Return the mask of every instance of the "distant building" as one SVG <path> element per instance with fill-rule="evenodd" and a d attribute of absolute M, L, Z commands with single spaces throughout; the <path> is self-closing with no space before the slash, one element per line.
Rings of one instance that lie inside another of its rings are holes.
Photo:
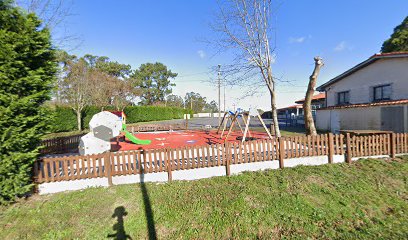
<path fill-rule="evenodd" d="M 302 99 L 295 101 L 296 104 L 288 106 L 289 107 L 280 108 L 277 110 L 279 122 L 282 124 L 289 125 L 304 125 L 304 117 L 303 104 L 305 99 Z M 315 117 L 316 110 L 321 108 L 325 106 L 325 93 L 318 93 L 312 97 L 312 103 L 311 101 L 312 111 L 313 117 Z M 263 119 L 264 118 L 271 118 L 271 113 L 272 112 L 268 111 L 262 114 Z"/>
<path fill-rule="evenodd" d="M 376 54 L 366 60 L 320 86 L 316 90 L 326 92 L 326 107 L 317 110 L 316 127 L 320 130 L 328 130 L 333 132 L 337 132 L 341 130 L 389 130 L 397 132 L 408 132 L 408 52 L 398 52 L 394 53 Z"/>

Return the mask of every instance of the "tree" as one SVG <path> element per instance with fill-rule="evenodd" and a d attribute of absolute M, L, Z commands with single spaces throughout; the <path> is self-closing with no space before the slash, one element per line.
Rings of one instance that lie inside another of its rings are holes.
<path fill-rule="evenodd" d="M 219 15 L 212 27 L 217 34 L 218 39 L 210 42 L 216 46 L 218 51 L 231 50 L 234 56 L 232 65 L 224 67 L 223 73 L 233 79 L 228 82 L 232 85 L 240 85 L 246 87 L 254 86 L 255 88 L 261 85 L 258 79 L 262 79 L 262 85 L 268 89 L 270 95 L 271 109 L 275 135 L 279 137 L 280 133 L 277 114 L 275 87 L 275 79 L 272 73 L 272 65 L 274 62 L 274 48 L 271 44 L 273 39 L 271 39 L 272 33 L 272 22 L 271 18 L 272 10 L 272 1 L 268 0 L 225 0 L 224 4 L 220 5 Z"/>
<path fill-rule="evenodd" d="M 309 79 L 309 82 L 306 94 L 304 103 L 303 104 L 306 133 L 308 135 L 317 135 L 317 131 L 316 130 L 312 113 L 311 101 L 314 94 L 314 91 L 319 73 L 322 66 L 323 66 L 323 62 L 321 58 L 317 56 L 317 57 L 314 58 L 315 64 L 315 66 L 312 74 Z"/>
<path fill-rule="evenodd" d="M 76 57 L 75 55 L 71 55 L 66 52 L 67 51 L 61 50 L 56 50 L 56 59 L 59 64 L 58 63 L 57 74 L 57 81 L 55 81 L 55 85 L 54 85 L 52 94 L 54 97 L 54 103 L 59 104 L 63 104 L 61 97 L 61 93 L 64 86 L 64 79 L 66 76 L 66 71 L 68 62 L 72 61 L 77 58 Z"/>
<path fill-rule="evenodd" d="M 204 108 L 206 105 L 206 98 L 202 96 L 198 93 L 192 92 L 190 92 L 185 95 L 185 102 L 186 108 L 190 108 L 191 109 L 196 113 L 202 112 Z"/>
<path fill-rule="evenodd" d="M 115 90 L 117 78 L 110 75 L 98 69 L 94 68 L 89 68 L 89 69 L 86 75 L 87 76 L 87 80 L 92 88 L 88 88 L 85 94 L 89 95 L 89 104 L 95 106 L 100 107 L 102 111 L 105 106 L 107 106 L 112 104 L 113 93 Z"/>
<path fill-rule="evenodd" d="M 384 42 L 382 46 L 381 51 L 383 53 L 395 52 L 404 51 L 408 51 L 408 15 L 403 21 L 401 24 L 394 28 L 394 31 L 390 38 L 385 41 Z"/>
<path fill-rule="evenodd" d="M 184 102 L 182 97 L 181 96 L 170 94 L 172 95 L 168 95 L 166 101 L 166 106 L 171 107 L 178 107 L 182 108 L 184 106 Z"/>
<path fill-rule="evenodd" d="M 61 91 L 61 96 L 65 103 L 69 105 L 75 112 L 77 116 L 77 120 L 78 130 L 82 130 L 82 113 L 83 109 L 91 103 L 92 99 L 90 94 L 92 91 L 96 91 L 97 87 L 93 84 L 91 80 L 88 66 L 86 62 L 83 58 L 75 59 L 71 61 L 68 61 L 66 67 L 65 66 L 66 76 L 62 82 Z"/>
<path fill-rule="evenodd" d="M 112 83 L 112 102 L 115 107 L 118 111 L 123 111 L 123 109 L 127 106 L 131 104 L 131 100 L 136 96 L 139 95 L 139 90 L 133 88 L 131 82 L 127 79 L 124 80 L 116 78 Z"/>
<path fill-rule="evenodd" d="M 141 90 L 141 104 L 146 105 L 151 105 L 157 102 L 164 102 L 166 96 L 172 93 L 171 87 L 176 85 L 172 83 L 171 84 L 170 79 L 177 77 L 177 73 L 174 73 L 167 69 L 167 68 L 164 64 L 156 62 L 157 63 L 149 63 L 143 64 L 131 75 L 131 79 L 134 87 Z"/>
<path fill-rule="evenodd" d="M 73 4 L 73 0 L 16 0 L 17 5 L 23 8 L 29 13 L 33 13 L 37 15 L 42 21 L 41 27 L 44 27 L 50 30 L 54 45 L 60 48 L 69 48 L 73 49 L 78 47 L 81 43 L 80 39 L 77 35 L 70 32 L 69 24 L 69 19 L 72 15 Z"/>
<path fill-rule="evenodd" d="M 31 175 L 33 164 L 38 156 L 41 138 L 49 126 L 49 115 L 42 104 L 49 99 L 55 76 L 56 70 L 55 53 L 52 47 L 48 29 L 40 27 L 42 22 L 33 14 L 27 14 L 18 8 L 13 6 L 11 1 L 0 1 L 0 111 L 0 198 L 0 203 L 6 203 L 28 192 L 32 188 Z"/>
<path fill-rule="evenodd" d="M 84 57 L 85 61 L 88 63 L 90 68 L 94 68 L 107 74 L 118 78 L 122 78 L 122 79 L 126 78 L 130 75 L 131 71 L 131 66 L 127 64 L 122 64 L 115 61 L 116 62 L 110 61 L 109 57 L 103 56 L 95 56 L 90 54 L 86 54 Z"/>
<path fill-rule="evenodd" d="M 206 104 L 204 108 L 205 113 L 206 112 L 210 112 L 213 113 L 218 112 L 218 105 L 215 100 L 210 101 L 212 102 L 206 103 Z"/>

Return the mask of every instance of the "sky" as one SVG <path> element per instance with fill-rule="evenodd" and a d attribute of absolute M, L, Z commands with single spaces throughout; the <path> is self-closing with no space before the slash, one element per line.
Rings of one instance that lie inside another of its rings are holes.
<path fill-rule="evenodd" d="M 217 0 L 158 0 L 154 1 L 142 0 L 135 1 L 129 0 L 73 0 L 72 10 L 73 14 L 67 21 L 70 32 L 80 37 L 81 42 L 80 46 L 69 51 L 80 57 L 87 53 L 100 56 L 107 56 L 112 60 L 131 65 L 134 70 L 145 62 L 161 62 L 178 75 L 174 80 L 173 94 L 184 96 L 188 92 L 197 92 L 211 100 L 218 100 L 217 88 L 211 81 L 217 77 L 211 70 L 214 66 L 230 63 L 229 54 L 216 54 L 213 47 L 207 45 L 201 40 L 215 36 L 210 27 L 217 9 Z M 274 13 L 276 33 L 276 60 L 273 66 L 274 75 L 283 80 L 277 83 L 277 107 L 293 105 L 294 101 L 304 97 L 308 80 L 314 66 L 313 56 L 321 56 L 325 64 L 321 71 L 318 81 L 318 86 L 380 51 L 381 45 L 392 33 L 394 27 L 401 23 L 408 14 L 408 0 L 385 1 L 375 0 L 349 0 L 335 1 L 319 0 L 309 1 L 279 0 L 279 6 Z M 246 91 L 236 86 L 226 86 L 226 108 L 240 107 L 244 108 L 255 107 L 266 110 L 270 109 L 270 97 L 264 86 L 255 96 L 244 97 Z M 221 108 L 223 109 L 223 98 Z"/>

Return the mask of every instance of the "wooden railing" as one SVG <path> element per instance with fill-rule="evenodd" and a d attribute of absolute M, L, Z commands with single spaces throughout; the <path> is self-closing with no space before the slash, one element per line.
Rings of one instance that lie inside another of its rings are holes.
<path fill-rule="evenodd" d="M 142 124 L 144 125 L 128 126 L 127 125 L 127 130 L 133 133 L 139 132 L 143 132 L 162 131 L 178 130 L 182 130 L 186 129 L 186 125 L 184 124 Z"/>
<path fill-rule="evenodd" d="M 271 140 L 261 140 L 236 143 L 215 144 L 211 145 L 181 147 L 173 149 L 162 149 L 110 152 L 100 154 L 80 156 L 79 155 L 58 157 L 42 158 L 35 162 L 34 169 L 35 182 L 39 183 L 92 178 L 107 177 L 111 184 L 112 176 L 128 175 L 133 174 L 167 172 L 171 181 L 172 171 L 221 166 L 225 166 L 227 176 L 230 171 L 230 165 L 266 161 L 278 160 L 280 168 L 284 168 L 284 160 L 288 158 L 295 158 L 319 156 L 328 156 L 328 163 L 333 163 L 333 155 L 346 155 L 346 162 L 350 163 L 352 157 L 357 157 L 381 155 L 389 155 L 395 158 L 395 154 L 408 153 L 408 133 L 402 134 L 383 134 L 367 136 L 334 135 L 330 133 L 313 136 L 300 136 L 275 138 Z"/>
<path fill-rule="evenodd" d="M 80 138 L 85 134 L 80 134 L 71 136 L 63 137 L 58 137 L 56 138 L 43 140 L 41 144 L 42 148 L 41 150 L 41 154 L 60 153 L 65 153 L 73 150 L 78 148 L 78 145 L 80 141 Z"/>

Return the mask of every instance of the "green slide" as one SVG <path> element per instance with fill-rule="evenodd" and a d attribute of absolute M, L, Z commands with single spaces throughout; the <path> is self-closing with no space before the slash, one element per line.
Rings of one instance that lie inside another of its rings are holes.
<path fill-rule="evenodd" d="M 128 139 L 132 142 L 139 145 L 147 145 L 151 143 L 151 140 L 142 140 L 137 138 L 131 133 L 126 130 L 126 126 L 124 123 L 122 126 L 122 130 L 125 134 L 125 137 Z"/>

